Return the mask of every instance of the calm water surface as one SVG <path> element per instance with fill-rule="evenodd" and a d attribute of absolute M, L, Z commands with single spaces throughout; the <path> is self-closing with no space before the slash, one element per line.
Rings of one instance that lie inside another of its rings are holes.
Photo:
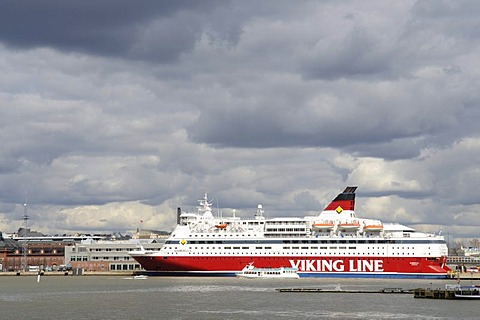
<path fill-rule="evenodd" d="M 395 287 L 410 289 L 421 287 L 444 288 L 445 284 L 455 284 L 450 280 L 337 279 L 290 279 L 286 280 L 262 279 L 253 280 L 232 278 L 169 278 L 151 277 L 146 280 L 127 279 L 119 276 L 83 277 L 44 276 L 39 283 L 35 277 L 0 277 L 0 312 L 2 319 L 262 319 L 466 319 L 479 319 L 480 301 L 414 299 L 412 294 L 293 293 L 278 293 L 275 288 L 305 287 L 331 289 L 339 285 L 344 289 L 378 289 Z"/>

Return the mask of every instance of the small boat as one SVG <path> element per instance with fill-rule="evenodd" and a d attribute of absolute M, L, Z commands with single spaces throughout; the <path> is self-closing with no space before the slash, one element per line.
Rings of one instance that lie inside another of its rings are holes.
<path fill-rule="evenodd" d="M 380 223 L 376 224 L 368 224 L 363 227 L 364 230 L 367 231 L 379 231 L 383 230 L 383 225 Z"/>
<path fill-rule="evenodd" d="M 250 279 L 259 278 L 281 278 L 298 279 L 299 277 L 297 268 L 284 267 L 274 268 L 257 268 L 253 266 L 253 263 L 250 263 L 243 268 L 241 272 L 236 273 L 236 276 L 240 278 L 246 278 Z"/>
<path fill-rule="evenodd" d="M 227 225 L 227 223 L 221 223 L 214 226 L 217 228 L 220 229 L 226 229 Z"/>
<path fill-rule="evenodd" d="M 146 275 L 135 275 L 133 278 L 133 279 L 138 280 L 144 280 L 148 279 L 148 276 Z"/>
<path fill-rule="evenodd" d="M 360 223 L 357 221 L 343 221 L 338 224 L 338 227 L 342 229 L 358 229 L 360 227 Z"/>
<path fill-rule="evenodd" d="M 312 224 L 312 228 L 315 230 L 329 229 L 333 229 L 335 224 L 334 221 L 320 221 Z"/>
<path fill-rule="evenodd" d="M 454 289 L 454 294 L 456 299 L 480 299 L 480 287 L 472 285 L 473 286 L 455 286 Z"/>

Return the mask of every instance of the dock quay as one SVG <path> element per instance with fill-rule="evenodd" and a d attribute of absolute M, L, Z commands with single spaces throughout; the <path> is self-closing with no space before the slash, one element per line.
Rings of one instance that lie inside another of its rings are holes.
<path fill-rule="evenodd" d="M 143 274 L 143 272 L 129 271 L 123 271 L 125 272 L 117 271 L 90 271 L 70 270 L 72 271 L 58 272 L 41 272 L 40 275 L 49 277 L 52 276 L 134 276 L 139 274 Z M 20 271 L 22 272 L 0 272 L 0 277 L 7 276 L 30 276 L 34 277 L 38 276 L 38 272 Z"/>
<path fill-rule="evenodd" d="M 413 298 L 434 299 L 467 299 L 474 300 L 472 299 L 480 300 L 480 286 L 474 286 L 446 285 L 445 289 L 435 288 L 437 289 L 427 288 L 404 289 L 402 288 L 387 288 L 371 290 L 365 290 L 361 289 L 357 290 L 344 290 L 339 287 L 334 289 L 312 288 L 284 288 L 274 289 L 278 292 L 283 293 L 316 293 L 339 294 L 337 293 L 346 294 L 413 294 Z"/>
<path fill-rule="evenodd" d="M 274 289 L 278 292 L 285 293 L 356 293 L 379 294 L 412 294 L 414 289 L 391 288 L 387 288 L 376 290 L 351 290 L 335 289 L 309 288 L 280 288 L 278 289 Z"/>
<path fill-rule="evenodd" d="M 414 298 L 436 299 L 455 299 L 455 297 L 454 290 L 442 289 L 434 289 L 416 288 L 418 289 L 414 289 Z"/>
<path fill-rule="evenodd" d="M 480 299 L 480 286 L 470 286 L 450 285 L 446 285 L 445 289 L 434 289 L 426 288 L 428 289 L 420 288 L 414 289 L 414 298 L 435 299 Z"/>

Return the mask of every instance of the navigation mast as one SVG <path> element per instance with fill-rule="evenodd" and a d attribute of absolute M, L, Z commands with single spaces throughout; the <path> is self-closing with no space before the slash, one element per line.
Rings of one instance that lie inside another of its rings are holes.
<path fill-rule="evenodd" d="M 22 252 L 22 265 L 23 271 L 27 271 L 27 250 L 28 252 L 27 243 L 27 230 L 29 217 L 27 209 L 27 201 L 25 201 L 24 206 L 24 213 L 23 217 L 24 225 L 23 233 Z"/>

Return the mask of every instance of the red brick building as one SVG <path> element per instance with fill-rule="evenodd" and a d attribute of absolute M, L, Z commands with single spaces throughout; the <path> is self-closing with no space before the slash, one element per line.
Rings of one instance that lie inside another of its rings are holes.
<path fill-rule="evenodd" d="M 6 252 L 3 265 L 3 269 L 6 271 L 19 271 L 23 270 L 24 266 L 38 266 L 43 270 L 56 270 L 60 265 L 64 265 L 65 260 L 64 257 L 64 251 L 65 243 L 57 242 L 59 243 L 28 243 L 25 245 L 17 243 L 15 249 Z M 26 255 L 23 254 L 26 249 Z"/>
<path fill-rule="evenodd" d="M 45 239 L 31 240 L 22 240 L 6 238 L 0 232 L 0 271 L 21 271 L 30 266 L 38 266 L 42 269 L 54 270 L 58 268 L 58 266 L 63 265 L 65 261 L 64 254 L 66 245 L 71 245 L 72 243 L 66 243 L 63 241 Z"/>

